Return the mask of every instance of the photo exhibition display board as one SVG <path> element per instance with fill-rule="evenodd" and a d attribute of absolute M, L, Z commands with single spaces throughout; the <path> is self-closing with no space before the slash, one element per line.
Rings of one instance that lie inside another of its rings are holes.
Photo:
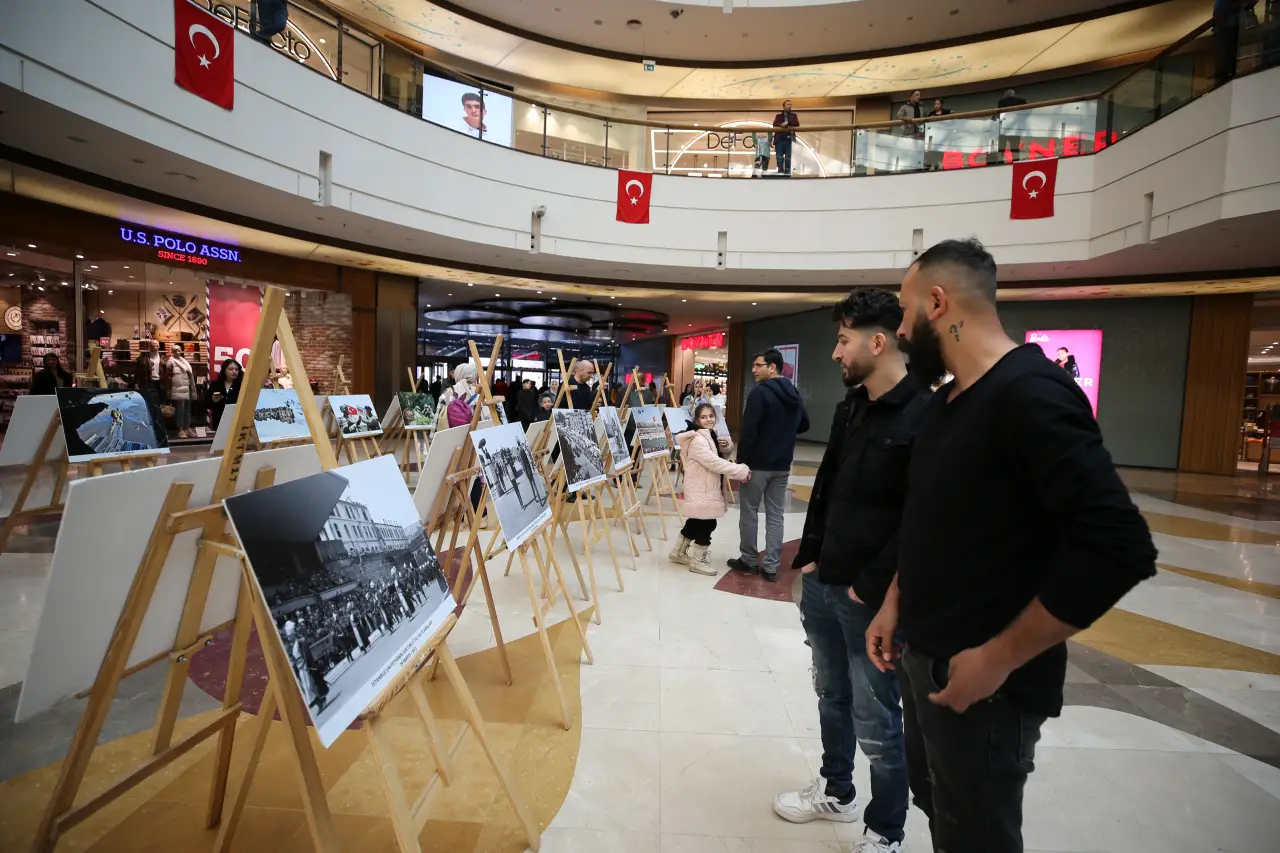
<path fill-rule="evenodd" d="M 509 424 L 472 432 L 471 437 L 508 548 L 513 551 L 521 545 L 551 517 L 546 486 L 538 469 L 521 425 Z"/>
<path fill-rule="evenodd" d="M 366 394 L 347 394 L 345 395 L 330 395 L 327 399 L 341 435 L 345 438 L 358 438 L 382 434 L 382 426 L 374 407 L 371 397 Z"/>
<path fill-rule="evenodd" d="M 723 407 L 717 405 L 713 405 L 717 418 L 715 430 L 717 437 L 730 438 L 730 433 L 724 413 Z"/>
<path fill-rule="evenodd" d="M 29 465 L 33 462 L 50 421 L 58 412 L 57 399 L 52 395 L 22 395 L 15 398 L 13 411 L 3 442 L 0 446 L 0 467 L 23 465 Z M 44 462 L 59 460 L 66 452 L 66 446 L 61 427 L 55 433 Z"/>
<path fill-rule="evenodd" d="M 1034 330 L 1026 332 L 1025 343 L 1035 343 L 1039 346 L 1047 358 L 1062 367 L 1081 389 L 1090 403 L 1093 414 L 1097 417 L 1103 337 L 1103 330 Z"/>
<path fill-rule="evenodd" d="M 631 409 L 641 447 L 641 451 L 644 458 L 651 458 L 670 451 L 662 418 L 662 410 L 655 406 L 640 406 Z"/>
<path fill-rule="evenodd" d="M 565 468 L 568 491 L 575 492 L 604 481 L 606 477 L 603 456 L 596 438 L 590 412 L 582 409 L 555 409 L 553 415 L 560 452 Z"/>
<path fill-rule="evenodd" d="M 682 407 L 673 407 L 667 406 L 662 409 L 663 415 L 669 430 L 673 436 L 689 428 L 692 424 L 691 414 L 689 410 Z"/>
<path fill-rule="evenodd" d="M 415 656 L 456 604 L 394 457 L 383 456 L 226 499 L 224 506 L 273 620 L 321 743 L 328 748 Z"/>
<path fill-rule="evenodd" d="M 208 505 L 222 459 L 204 459 L 76 480 L 69 484 L 63 519 L 56 539 L 47 594 L 17 709 L 18 723 L 89 687 L 93 683 L 171 484 L 193 483 L 189 506 Z M 197 529 L 176 535 L 128 662 L 131 666 L 169 651 L 177 634 L 202 531 Z M 320 462 L 314 444 L 246 453 L 238 478 L 241 492 L 251 487 L 259 470 L 273 467 L 277 484 L 320 472 Z M 219 557 L 201 626 L 203 632 L 235 618 L 241 566 L 231 557 Z"/>
<path fill-rule="evenodd" d="M 114 391 L 86 388 L 57 388 L 56 395 L 69 461 L 73 463 L 85 462 L 105 457 L 133 456 L 141 454 L 168 453 L 167 437 L 157 433 L 150 406 L 138 391 Z"/>
<path fill-rule="evenodd" d="M 310 439 L 310 433 L 296 390 L 292 389 L 262 389 L 259 393 L 254 412 L 254 422 L 259 442 L 264 445 L 279 441 Z M 323 405 L 319 399 L 316 405 Z"/>
<path fill-rule="evenodd" d="M 403 427 L 407 430 L 424 430 L 432 428 L 435 424 L 436 402 L 431 393 L 402 391 L 397 394 L 396 400 L 403 420 Z"/>
<path fill-rule="evenodd" d="M 609 449 L 615 471 L 621 471 L 631 466 L 631 459 L 625 436 L 625 432 L 616 407 L 609 406 L 598 409 L 597 426 L 597 433 L 604 436 Z"/>
<path fill-rule="evenodd" d="M 214 436 L 208 454 L 213 455 L 226 449 L 230 432 L 235 422 L 236 403 L 229 403 L 225 407 Z"/>
<path fill-rule="evenodd" d="M 419 519 L 425 524 L 433 523 L 435 519 L 427 518 L 434 508 L 440 492 L 446 488 L 444 479 L 449 472 L 449 466 L 455 451 L 463 447 L 470 429 L 469 425 L 461 425 L 436 433 L 433 438 L 422 463 L 413 495 L 413 501 L 418 511 Z"/>

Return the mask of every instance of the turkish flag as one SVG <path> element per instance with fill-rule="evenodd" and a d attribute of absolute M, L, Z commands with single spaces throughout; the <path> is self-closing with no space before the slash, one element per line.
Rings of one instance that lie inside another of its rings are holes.
<path fill-rule="evenodd" d="M 1010 214 L 1010 219 L 1019 220 L 1049 218 L 1054 217 L 1054 200 L 1058 159 L 1039 159 L 1013 163 Z"/>
<path fill-rule="evenodd" d="M 175 82 L 181 87 L 227 110 L 233 109 L 234 91 L 234 28 L 230 25 L 187 0 L 174 0 L 175 32 Z"/>
<path fill-rule="evenodd" d="M 653 173 L 619 170 L 617 188 L 617 206 L 616 217 L 617 221 L 635 224 L 649 224 L 650 200 Z"/>

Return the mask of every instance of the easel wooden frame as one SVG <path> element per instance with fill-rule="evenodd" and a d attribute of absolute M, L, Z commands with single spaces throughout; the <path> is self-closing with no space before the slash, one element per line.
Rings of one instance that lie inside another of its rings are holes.
<path fill-rule="evenodd" d="M 258 390 L 265 380 L 270 360 L 258 359 L 246 373 L 244 406 L 238 406 L 231 448 L 223 455 L 209 506 L 187 509 L 193 484 L 177 482 L 170 487 L 89 696 L 89 700 L 32 844 L 33 853 L 52 851 L 61 835 L 216 733 L 218 737 L 206 816 L 207 827 L 221 823 L 214 849 L 228 850 L 276 710 L 290 733 L 290 753 L 298 768 L 305 814 L 318 853 L 335 853 L 340 847 L 307 727 L 308 715 L 281 643 L 270 635 L 276 630 L 267 604 L 258 591 L 242 553 L 234 548 L 226 534 L 226 517 L 221 500 L 234 494 L 245 449 L 254 434 L 252 416 Z M 203 534 L 176 639 L 169 655 L 169 671 L 154 736 L 152 757 L 76 807 L 75 803 L 112 701 L 118 687 L 176 534 L 198 528 Z M 200 626 L 218 555 L 236 556 L 243 568 L 223 704 L 216 717 L 175 744 L 171 742 L 191 654 L 211 642 L 210 631 L 201 636 Z M 291 374 L 300 377 L 300 401 L 324 471 L 338 466 L 318 411 L 293 334 L 283 313 L 284 290 L 272 286 L 265 294 L 253 351 L 266 352 L 278 335 Z M 257 623 L 270 676 L 256 722 L 248 765 L 226 820 L 222 820 L 250 630 Z M 484 723 L 444 641 L 456 618 L 451 614 L 419 657 L 436 651 L 515 810 L 532 848 L 537 850 L 540 836 L 491 746 Z M 384 760 L 379 765 L 401 848 L 408 853 L 420 851 L 410 826 L 400 819 L 407 809 L 402 785 Z M 406 683 L 399 679 L 368 712 L 372 739 L 378 712 Z M 434 751 L 438 742 L 433 720 L 420 710 Z M 275 477 L 271 468 L 260 471 L 254 487 L 262 488 Z M 386 755 L 385 738 L 379 734 L 374 753 Z M 436 764 L 447 784 L 448 764 Z"/>
<path fill-rule="evenodd" d="M 673 486 L 670 481 L 667 468 L 671 458 L 670 448 L 662 454 L 646 458 L 644 453 L 637 423 L 632 459 L 633 471 L 642 473 L 647 470 L 650 477 L 650 486 L 642 505 L 647 508 L 656 488 L 660 489 L 665 483 L 665 491 L 669 494 L 675 506 L 676 518 L 682 519 Z M 631 375 L 631 385 L 639 400 L 643 400 L 643 387 L 640 383 L 639 368 L 635 367 Z M 660 490 L 657 511 L 663 540 L 668 539 Z"/>
<path fill-rule="evenodd" d="M 430 442 L 429 435 L 431 428 L 410 429 L 404 426 L 404 417 L 402 409 L 399 418 L 384 430 L 382 446 L 384 453 L 389 452 L 396 455 L 399 467 L 408 483 L 412 482 L 412 472 L 420 471 Z M 416 394 L 419 389 L 419 381 L 411 367 L 405 367 L 409 377 L 411 390 Z"/>
<path fill-rule="evenodd" d="M 639 472 L 632 457 L 628 455 L 625 467 L 620 468 L 606 437 L 601 439 L 603 447 L 608 454 L 612 471 L 609 482 L 610 498 L 617 510 L 615 514 L 615 525 L 622 524 L 627 531 L 633 554 L 633 568 L 639 552 L 632 529 L 628 525 L 628 521 L 635 525 L 636 531 L 644 535 L 647 548 L 653 550 L 652 542 L 648 531 L 646 514 L 639 497 L 635 479 Z M 619 422 L 625 433 L 625 423 L 631 407 L 629 403 L 630 395 L 624 390 L 622 405 L 618 407 Z M 634 368 L 630 378 L 634 387 L 639 388 L 639 368 Z"/>

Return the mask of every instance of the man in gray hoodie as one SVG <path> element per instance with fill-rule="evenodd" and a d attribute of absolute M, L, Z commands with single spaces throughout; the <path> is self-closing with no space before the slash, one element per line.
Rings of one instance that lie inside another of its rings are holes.
<path fill-rule="evenodd" d="M 729 568 L 750 573 L 761 572 L 766 581 L 776 582 L 782 547 L 784 502 L 797 435 L 809 431 L 809 421 L 798 390 L 790 380 L 782 377 L 784 362 L 782 354 L 776 348 L 754 355 L 751 370 L 757 384 L 748 397 L 744 411 L 737 460 L 751 469 L 752 479 L 741 486 L 740 533 L 741 557 L 728 560 Z M 763 563 L 758 558 L 758 513 L 762 498 L 765 504 L 766 524 L 766 545 Z"/>

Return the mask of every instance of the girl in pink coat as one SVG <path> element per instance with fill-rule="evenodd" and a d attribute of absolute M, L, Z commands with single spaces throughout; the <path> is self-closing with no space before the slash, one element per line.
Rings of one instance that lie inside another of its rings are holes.
<path fill-rule="evenodd" d="M 690 571 L 714 577 L 718 572 L 710 566 L 707 557 L 711 535 L 716 527 L 716 520 L 726 514 L 726 507 L 721 481 L 722 476 L 744 482 L 750 479 L 751 473 L 747 466 L 730 462 L 721 458 L 714 432 L 717 416 L 712 405 L 704 402 L 695 408 L 693 415 L 694 428 L 680 433 L 675 438 L 679 444 L 685 469 L 683 489 L 684 493 L 683 509 L 686 520 L 669 558 L 672 562 L 688 566 Z"/>

